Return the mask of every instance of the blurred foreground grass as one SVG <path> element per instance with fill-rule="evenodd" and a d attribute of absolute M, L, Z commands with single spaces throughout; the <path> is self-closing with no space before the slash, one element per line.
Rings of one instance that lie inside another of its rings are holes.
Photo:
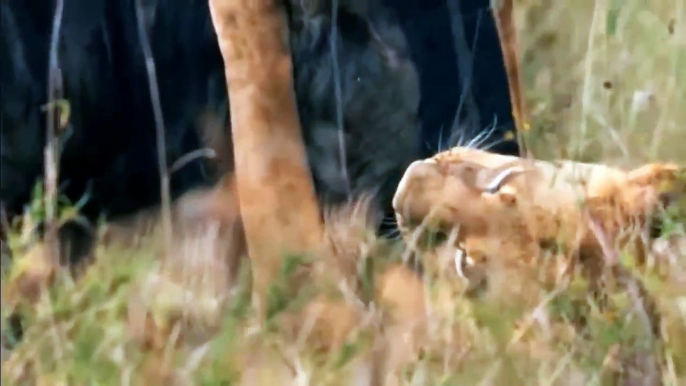
<path fill-rule="evenodd" d="M 48 297 L 24 312 L 25 336 L 2 365 L 2 384 L 53 385 L 186 385 L 231 385 L 258 379 L 265 385 L 306 384 L 322 385 L 361 384 L 368 378 L 386 379 L 388 384 L 427 385 L 583 385 L 634 384 L 637 377 L 632 371 L 647 372 L 652 360 L 665 385 L 686 385 L 686 266 L 683 218 L 675 217 L 659 254 L 671 264 L 665 276 L 641 276 L 661 316 L 658 342 L 650 339 L 625 290 L 616 290 L 610 298 L 611 307 L 601 313 L 588 298 L 587 283 L 577 282 L 560 294 L 537 285 L 519 273 L 498 272 L 486 297 L 473 301 L 454 294 L 450 278 L 425 277 L 426 296 L 418 300 L 412 286 L 403 281 L 406 301 L 426 301 L 431 308 L 421 350 L 413 350 L 403 341 L 414 329 L 388 317 L 382 307 L 361 306 L 363 317 L 354 334 L 335 350 L 323 350 L 315 344 L 317 339 L 301 331 L 295 337 L 288 323 L 281 324 L 278 311 L 292 306 L 293 298 L 280 286 L 272 294 L 274 320 L 264 330 L 256 326 L 244 280 L 228 292 L 224 268 L 211 258 L 221 253 L 212 248 L 212 240 L 200 239 L 184 244 L 176 265 L 159 260 L 161 251 L 153 236 L 136 248 L 99 246 L 96 262 L 77 283 L 59 275 Z M 516 13 L 532 127 L 527 136 L 540 158 L 570 157 L 629 166 L 652 160 L 686 161 L 686 51 L 686 0 L 533 1 L 519 0 Z M 355 279 L 363 282 L 401 257 L 402 251 L 375 239 L 359 245 L 378 263 L 356 268 Z M 9 330 L 7 317 L 21 260 L 32 256 L 20 253 L 11 272 L 3 272 L 3 331 Z M 381 347 L 403 359 L 395 380 L 390 369 L 373 365 Z M 313 291 L 325 291 L 319 283 Z"/>

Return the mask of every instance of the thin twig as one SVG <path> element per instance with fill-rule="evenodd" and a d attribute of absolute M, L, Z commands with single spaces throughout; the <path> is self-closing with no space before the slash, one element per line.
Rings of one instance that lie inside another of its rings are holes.
<path fill-rule="evenodd" d="M 592 111 L 592 106 L 595 104 L 593 82 L 594 73 L 595 53 L 596 49 L 595 44 L 599 35 L 603 16 L 606 15 L 605 8 L 605 1 L 596 1 L 595 4 L 588 37 L 586 53 L 584 63 L 584 74 L 581 104 L 581 119 L 580 131 L 581 137 L 578 142 L 574 154 L 575 158 L 579 158 L 582 153 L 584 144 L 587 139 L 589 117 Z"/>
<path fill-rule="evenodd" d="M 63 95 L 63 89 L 62 76 L 58 58 L 59 40 L 63 16 L 64 0 L 57 0 L 56 2 L 50 41 L 47 96 L 48 100 L 47 110 L 46 145 L 44 150 L 45 166 L 45 197 L 46 223 L 47 231 L 45 237 L 46 244 L 49 250 L 55 267 L 60 263 L 60 248 L 56 220 L 57 190 L 59 170 L 59 144 L 56 133 L 56 114 L 54 101 L 62 99 Z"/>
<path fill-rule="evenodd" d="M 513 0 L 492 0 L 492 10 L 495 20 L 506 72 L 507 76 L 510 95 L 517 138 L 520 149 L 520 154 L 527 158 L 531 158 L 528 145 L 523 134 L 529 128 L 528 113 L 525 106 L 524 95 L 522 88 L 522 76 L 517 51 L 518 44 L 512 15 L 514 6 Z"/>
<path fill-rule="evenodd" d="M 171 197 L 169 184 L 170 180 L 170 172 L 167 166 L 166 144 L 164 122 L 157 81 L 155 64 L 150 45 L 149 37 L 145 28 L 143 8 L 140 0 L 136 0 L 136 9 L 138 36 L 145 59 L 148 82 L 155 122 L 156 136 L 156 143 L 158 159 L 158 167 L 160 174 L 161 202 L 162 205 L 161 212 L 163 231 L 165 240 L 165 248 L 170 245 L 172 236 L 171 223 Z"/>

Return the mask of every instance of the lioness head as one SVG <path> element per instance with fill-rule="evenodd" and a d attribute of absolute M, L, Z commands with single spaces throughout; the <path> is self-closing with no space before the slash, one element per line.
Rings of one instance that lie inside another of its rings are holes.
<path fill-rule="evenodd" d="M 599 221 L 610 238 L 626 245 L 631 238 L 625 237 L 627 228 L 645 229 L 660 207 L 664 205 L 664 187 L 676 179 L 679 168 L 670 163 L 652 163 L 630 171 L 604 165 L 567 161 L 551 162 L 499 155 L 476 149 L 458 147 L 438 154 L 431 158 L 413 163 L 407 170 L 396 192 L 393 203 L 399 227 L 406 239 L 422 227 L 437 227 L 441 229 L 459 229 L 460 236 L 454 242 L 468 244 L 469 238 L 488 239 L 488 255 L 512 256 L 534 262 L 534 256 L 528 256 L 552 242 L 567 251 L 576 251 L 582 243 L 585 249 L 600 247 L 589 225 L 589 220 Z"/>
<path fill-rule="evenodd" d="M 413 162 L 407 169 L 399 185 L 393 200 L 393 205 L 399 227 L 404 234 L 420 226 L 444 228 L 460 227 L 460 233 L 484 233 L 498 217 L 512 211 L 515 203 L 515 197 L 510 190 L 504 188 L 509 180 L 526 170 L 519 165 L 514 165 L 503 168 L 489 168 L 473 162 L 452 163 L 437 159 L 430 159 Z"/>

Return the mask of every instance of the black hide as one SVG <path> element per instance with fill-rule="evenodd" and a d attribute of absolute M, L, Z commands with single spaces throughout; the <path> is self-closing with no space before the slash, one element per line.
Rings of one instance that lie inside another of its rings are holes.
<path fill-rule="evenodd" d="M 408 163 L 446 147 L 453 131 L 468 139 L 498 123 L 490 142 L 501 140 L 504 131 L 512 129 L 511 109 L 500 47 L 487 0 L 387 0 L 385 5 L 375 0 L 341 0 L 337 3 L 300 0 L 288 7 L 297 104 L 317 192 L 324 205 L 335 204 L 367 191 L 375 194 L 377 213 L 389 212 L 393 191 Z M 160 192 L 155 140 L 155 126 L 145 64 L 138 35 L 134 0 L 65 0 L 59 50 L 65 97 L 71 106 L 70 126 L 62 133 L 61 182 L 73 202 L 89 191 L 90 199 L 84 211 L 91 219 L 102 213 L 117 217 L 157 203 Z M 152 47 L 166 132 L 166 150 L 170 164 L 214 138 L 212 145 L 229 143 L 229 115 L 223 64 L 209 14 L 208 0 L 142 0 L 146 25 Z M 10 214 L 17 214 L 28 201 L 32 187 L 42 172 L 46 117 L 41 107 L 46 103 L 49 41 L 55 1 L 2 0 L 0 42 L 2 152 L 0 199 Z M 211 160 L 197 159 L 173 174 L 171 182 L 174 198 L 188 189 L 216 181 Z M 504 143 L 494 149 L 501 152 L 516 153 L 514 143 Z M 339 150 L 340 137 L 344 139 L 346 164 L 343 168 Z M 221 173 L 230 169 L 230 161 L 218 168 Z M 337 67 L 331 55 L 336 46 Z M 230 155 L 230 148 L 216 149 Z M 331 39 L 335 27 L 337 39 Z"/>

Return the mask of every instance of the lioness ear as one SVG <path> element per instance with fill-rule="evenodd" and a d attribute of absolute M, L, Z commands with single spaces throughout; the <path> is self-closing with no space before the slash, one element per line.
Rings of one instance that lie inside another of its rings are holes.
<path fill-rule="evenodd" d="M 628 182 L 633 185 L 638 186 L 651 186 L 661 191 L 664 190 L 670 190 L 669 185 L 675 182 L 680 169 L 677 165 L 670 163 L 651 163 L 633 170 L 628 173 Z"/>
<path fill-rule="evenodd" d="M 526 171 L 523 167 L 519 165 L 515 165 L 503 170 L 498 173 L 487 182 L 483 189 L 487 193 L 494 194 L 500 191 L 503 186 L 512 178 Z"/>

